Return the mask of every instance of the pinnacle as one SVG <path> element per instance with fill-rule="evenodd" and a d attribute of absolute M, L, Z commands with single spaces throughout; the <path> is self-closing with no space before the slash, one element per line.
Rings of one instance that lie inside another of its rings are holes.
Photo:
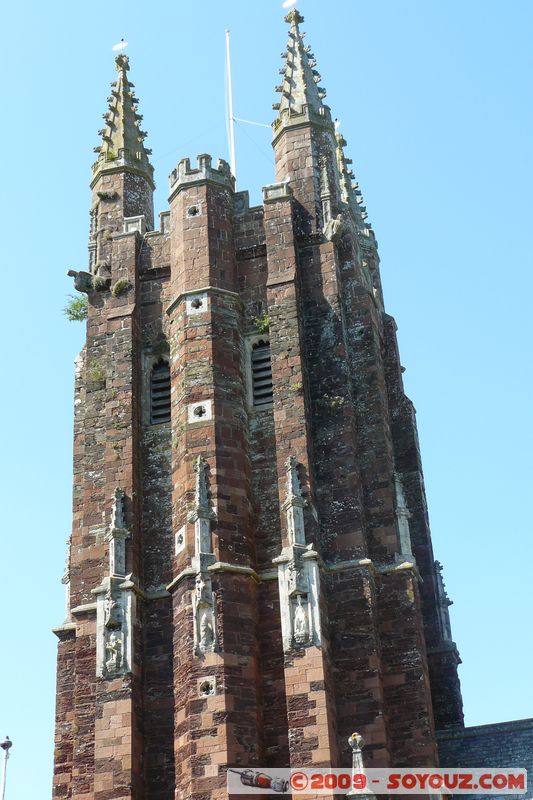
<path fill-rule="evenodd" d="M 134 86 L 128 79 L 129 57 L 121 53 L 115 60 L 118 74 L 116 81 L 112 84 L 111 93 L 108 99 L 108 110 L 103 116 L 105 127 L 99 131 L 102 141 L 101 145 L 95 148 L 97 159 L 93 166 L 93 184 L 99 174 L 104 171 L 119 171 L 123 169 L 142 175 L 153 187 L 153 170 L 148 157 L 151 151 L 144 147 L 144 140 L 147 134 L 139 127 L 143 117 L 137 111 L 138 99 L 135 95 Z"/>
<path fill-rule="evenodd" d="M 344 147 L 348 144 L 338 130 L 336 134 L 337 152 L 337 162 L 340 180 L 341 198 L 352 210 L 354 214 L 359 232 L 362 233 L 371 228 L 370 224 L 366 221 L 368 216 L 364 204 L 363 198 L 357 182 L 351 183 L 355 178 L 354 172 L 348 166 L 352 164 L 352 160 L 345 157 Z"/>
<path fill-rule="evenodd" d="M 296 8 L 290 11 L 285 17 L 285 22 L 291 25 L 297 25 L 304 22 L 304 17 L 300 14 Z"/>
<path fill-rule="evenodd" d="M 299 115 L 306 112 L 327 116 L 326 109 L 322 101 L 326 95 L 325 90 L 319 86 L 320 74 L 314 69 L 316 62 L 309 46 L 304 45 L 304 33 L 300 31 L 299 24 L 303 22 L 304 18 L 296 9 L 292 9 L 284 20 L 290 25 L 289 38 L 286 51 L 281 55 L 286 63 L 280 70 L 280 74 L 284 77 L 283 81 L 275 90 L 281 94 L 279 103 L 274 104 L 274 108 L 279 111 L 279 119 L 286 116 Z"/>

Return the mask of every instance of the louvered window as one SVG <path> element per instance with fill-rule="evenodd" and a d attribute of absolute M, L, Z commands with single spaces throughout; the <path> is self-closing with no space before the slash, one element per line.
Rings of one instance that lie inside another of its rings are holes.
<path fill-rule="evenodd" d="M 268 341 L 260 340 L 253 346 L 251 356 L 252 389 L 253 401 L 253 406 L 258 407 L 272 403 L 273 397 L 272 375 L 270 345 Z"/>
<path fill-rule="evenodd" d="M 160 361 L 152 368 L 150 387 L 150 395 L 151 405 L 150 418 L 151 424 L 169 423 L 171 417 L 170 394 L 171 394 L 170 371 L 168 363 Z"/>

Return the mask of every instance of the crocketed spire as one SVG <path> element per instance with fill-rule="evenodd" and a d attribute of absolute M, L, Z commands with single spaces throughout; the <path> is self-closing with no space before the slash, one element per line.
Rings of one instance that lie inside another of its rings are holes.
<path fill-rule="evenodd" d="M 341 133 L 337 130 L 336 137 L 336 145 L 337 163 L 339 174 L 341 196 L 341 200 L 351 208 L 354 216 L 359 234 L 369 236 L 371 225 L 367 221 L 367 214 L 362 195 L 359 186 L 357 182 L 352 182 L 355 178 L 354 172 L 351 168 L 352 160 L 346 157 L 344 150 L 347 144 Z"/>
<path fill-rule="evenodd" d="M 134 92 L 134 84 L 129 81 L 127 74 L 129 70 L 129 58 L 122 53 L 115 59 L 118 73 L 116 82 L 112 84 L 111 94 L 108 99 L 108 110 L 103 116 L 106 126 L 99 131 L 103 143 L 94 149 L 98 156 L 93 166 L 93 185 L 101 172 L 127 170 L 142 175 L 153 186 L 153 169 L 148 157 L 152 151 L 144 147 L 144 140 L 147 134 L 139 128 L 143 116 L 137 113 L 137 99 Z"/>
<path fill-rule="evenodd" d="M 275 90 L 281 94 L 281 100 L 273 105 L 274 110 L 278 111 L 278 117 L 274 125 L 275 131 L 281 124 L 290 124 L 291 118 L 297 117 L 301 119 L 302 115 L 312 118 L 321 117 L 330 121 L 329 108 L 322 102 L 327 93 L 319 84 L 321 77 L 315 68 L 316 62 L 309 46 L 304 45 L 304 33 L 300 31 L 299 25 L 304 21 L 303 16 L 294 8 L 284 19 L 290 25 L 289 38 L 286 51 L 281 55 L 286 61 L 285 66 L 280 69 L 280 73 L 283 77 L 283 81 Z"/>

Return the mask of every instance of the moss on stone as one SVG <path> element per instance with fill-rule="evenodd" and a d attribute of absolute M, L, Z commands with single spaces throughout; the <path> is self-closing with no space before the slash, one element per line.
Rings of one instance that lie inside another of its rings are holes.
<path fill-rule="evenodd" d="M 111 287 L 111 292 L 114 297 L 117 297 L 124 293 L 131 288 L 131 284 L 128 279 L 120 279 Z"/>

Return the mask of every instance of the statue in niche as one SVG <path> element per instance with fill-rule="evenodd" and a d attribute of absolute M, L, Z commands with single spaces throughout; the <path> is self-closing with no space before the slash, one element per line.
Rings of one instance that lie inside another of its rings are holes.
<path fill-rule="evenodd" d="M 198 648 L 201 653 L 204 653 L 213 650 L 215 640 L 214 631 L 214 622 L 212 609 L 209 607 L 203 607 L 199 609 L 199 620 L 198 624 L 199 628 L 199 637 Z"/>
<path fill-rule="evenodd" d="M 120 635 L 113 630 L 107 639 L 105 647 L 107 659 L 106 660 L 106 668 L 108 672 L 116 672 L 122 667 L 122 641 Z"/>
<path fill-rule="evenodd" d="M 309 636 L 309 625 L 307 612 L 302 602 L 302 595 L 297 595 L 297 603 L 294 609 L 293 624 L 293 629 L 294 639 L 297 644 L 302 645 L 308 642 Z"/>
<path fill-rule="evenodd" d="M 108 590 L 105 600 L 104 611 L 104 624 L 107 629 L 121 628 L 121 606 L 113 596 L 110 590 Z"/>
<path fill-rule="evenodd" d="M 304 571 L 301 564 L 293 560 L 288 566 L 288 594 L 291 595 L 298 592 L 307 591 Z"/>
<path fill-rule="evenodd" d="M 214 651 L 216 643 L 215 620 L 211 587 L 211 582 L 200 573 L 196 578 L 194 600 L 195 626 L 196 650 L 198 654 Z"/>
<path fill-rule="evenodd" d="M 198 606 L 205 603 L 211 605 L 210 588 L 203 575 L 200 573 L 196 576 L 195 589 L 196 605 Z"/>

